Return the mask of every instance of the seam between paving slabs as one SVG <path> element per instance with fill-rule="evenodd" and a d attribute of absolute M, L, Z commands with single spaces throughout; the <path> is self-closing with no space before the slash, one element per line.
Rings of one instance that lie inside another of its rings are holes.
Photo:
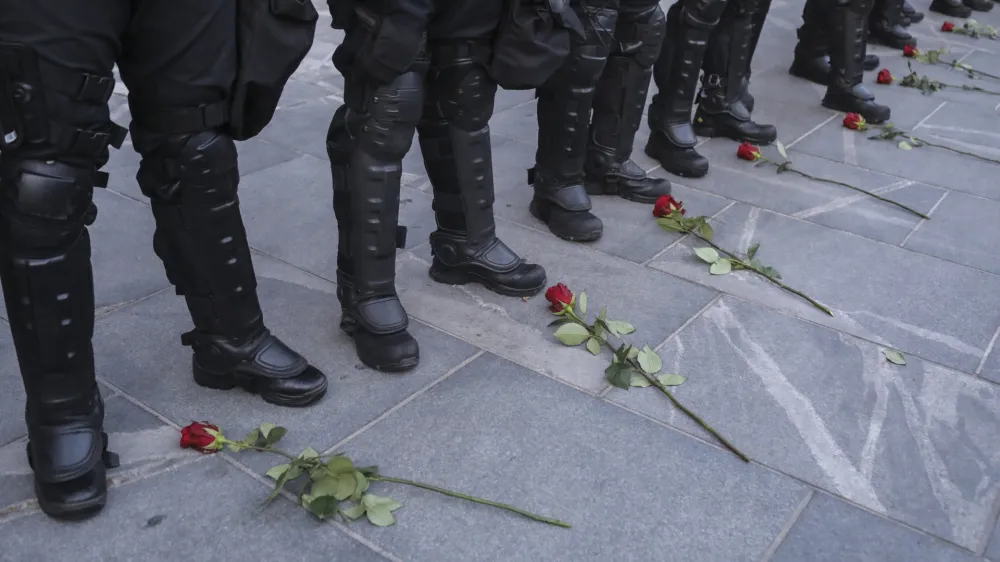
<path fill-rule="evenodd" d="M 985 551 L 989 548 L 993 535 L 996 534 L 1000 537 L 1000 533 L 996 532 L 1000 526 L 1000 495 L 995 499 L 995 504 L 992 516 L 987 522 L 988 528 L 983 541 L 976 550 L 977 555 L 985 556 Z M 993 522 L 992 528 L 989 525 L 989 521 Z M 995 529 L 993 533 L 988 530 L 991 528 Z"/>
<path fill-rule="evenodd" d="M 810 488 L 806 495 L 789 518 L 784 527 L 775 537 L 769 547 L 758 562 L 770 562 L 776 552 L 801 517 L 802 513 L 805 511 L 815 494 L 814 490 Z"/>
<path fill-rule="evenodd" d="M 900 248 L 904 248 L 914 234 L 929 220 L 921 218 L 917 223 L 898 245 Z M 928 216 L 933 215 L 934 211 L 942 204 L 945 199 L 952 191 L 950 190 L 945 190 L 943 194 L 927 213 Z"/>

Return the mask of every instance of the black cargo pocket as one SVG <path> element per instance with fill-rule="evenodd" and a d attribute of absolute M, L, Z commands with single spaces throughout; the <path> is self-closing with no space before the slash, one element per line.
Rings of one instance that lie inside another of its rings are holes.
<path fill-rule="evenodd" d="M 272 14 L 289 19 L 304 22 L 314 22 L 318 20 L 318 14 L 311 0 L 270 0 L 269 7 Z"/>
<path fill-rule="evenodd" d="M 414 22 L 412 18 L 398 17 L 380 17 L 374 16 L 365 10 L 359 9 L 357 12 L 359 19 L 369 31 L 369 37 L 359 56 L 358 62 L 361 70 L 381 83 L 388 83 L 411 68 L 425 47 L 425 36 L 422 30 L 424 26 L 420 23 Z"/>

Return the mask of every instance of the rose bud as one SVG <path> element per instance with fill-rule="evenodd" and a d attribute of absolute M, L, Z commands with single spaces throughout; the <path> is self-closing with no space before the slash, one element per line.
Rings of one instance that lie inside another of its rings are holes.
<path fill-rule="evenodd" d="M 843 127 L 854 130 L 863 130 L 866 128 L 867 124 L 864 118 L 859 113 L 848 113 L 843 121 Z"/>
<path fill-rule="evenodd" d="M 545 297 L 550 304 L 549 310 L 557 315 L 562 314 L 568 309 L 572 309 L 575 302 L 575 297 L 571 290 L 563 283 L 558 284 L 546 290 Z"/>
<path fill-rule="evenodd" d="M 943 32 L 951 32 L 955 29 L 955 24 L 949 21 L 945 21 L 942 25 L 941 30 Z"/>
<path fill-rule="evenodd" d="M 888 69 L 883 69 L 878 72 L 877 78 L 877 83 L 884 85 L 889 85 L 894 82 L 894 78 Z"/>
<path fill-rule="evenodd" d="M 909 44 L 904 46 L 903 53 L 904 57 L 914 58 L 919 52 L 917 48 L 913 45 Z"/>
<path fill-rule="evenodd" d="M 180 444 L 181 448 L 190 448 L 204 454 L 209 454 L 217 452 L 223 448 L 223 437 L 218 426 L 204 422 L 194 422 L 181 429 L 181 437 Z"/>
<path fill-rule="evenodd" d="M 759 148 L 747 142 L 744 142 L 738 146 L 737 154 L 738 158 L 749 161 L 755 161 L 763 157 L 759 149 Z"/>
<path fill-rule="evenodd" d="M 659 218 L 666 217 L 675 212 L 680 211 L 681 216 L 687 212 L 683 207 L 683 203 L 674 199 L 671 195 L 664 195 L 659 197 L 654 206 L 653 213 L 654 216 Z"/>

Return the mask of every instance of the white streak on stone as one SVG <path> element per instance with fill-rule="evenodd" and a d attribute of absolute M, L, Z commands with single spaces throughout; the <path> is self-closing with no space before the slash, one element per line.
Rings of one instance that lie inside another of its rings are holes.
<path fill-rule="evenodd" d="M 744 225 L 744 229 L 738 246 L 739 251 L 746 252 L 753 240 L 752 240 L 756 230 L 757 224 L 761 211 L 761 209 L 757 207 L 751 207 Z"/>
<path fill-rule="evenodd" d="M 984 352 L 984 350 L 966 343 L 953 336 L 937 332 L 918 326 L 906 323 L 898 319 L 882 316 L 869 311 L 840 311 L 842 315 L 866 315 L 924 339 L 926 339 L 943 345 L 961 353 L 975 356 L 978 360 Z"/>
<path fill-rule="evenodd" d="M 1000 133 L 960 127 L 937 125 L 923 125 L 922 128 L 930 130 L 936 130 L 977 135 L 996 139 L 1000 139 Z"/>
<path fill-rule="evenodd" d="M 855 339 L 840 335 L 841 341 L 859 348 L 863 358 L 863 377 L 873 389 L 876 395 L 874 407 L 871 415 L 864 445 L 861 452 L 860 467 L 861 472 L 869 483 L 872 481 L 881 432 L 887 416 L 889 391 L 888 386 L 893 380 L 895 371 L 892 365 L 885 360 L 880 349 L 872 346 L 858 346 Z"/>
<path fill-rule="evenodd" d="M 868 195 L 859 193 L 831 201 L 799 212 L 791 215 L 795 218 L 805 219 L 851 205 L 872 198 Z M 900 218 L 887 216 L 861 208 L 855 208 L 854 212 L 870 219 L 877 220 L 902 226 L 910 227 L 913 222 Z M 875 194 L 880 195 L 908 187 L 916 182 L 909 180 L 903 180 L 878 188 L 869 191 Z"/>
<path fill-rule="evenodd" d="M 766 390 L 785 411 L 790 422 L 795 426 L 819 467 L 831 480 L 836 491 L 843 496 L 862 505 L 882 513 L 886 511 L 870 481 L 853 465 L 847 455 L 840 447 L 809 399 L 798 390 L 782 372 L 778 363 L 758 344 L 752 340 L 749 334 L 721 300 L 717 307 L 705 313 L 705 318 L 712 322 L 746 363 L 752 372 L 759 376 Z"/>
<path fill-rule="evenodd" d="M 857 133 L 851 130 L 845 128 L 842 129 L 842 133 L 844 156 L 844 162 L 849 165 L 854 166 L 858 166 L 858 159 L 855 141 L 856 141 Z"/>

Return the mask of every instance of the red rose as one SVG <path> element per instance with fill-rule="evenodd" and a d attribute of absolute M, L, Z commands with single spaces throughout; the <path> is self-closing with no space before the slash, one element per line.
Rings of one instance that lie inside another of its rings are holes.
<path fill-rule="evenodd" d="M 955 24 L 949 21 L 946 21 L 942 24 L 941 31 L 946 32 L 951 32 L 955 29 Z"/>
<path fill-rule="evenodd" d="M 917 48 L 913 45 L 905 45 L 903 51 L 904 57 L 914 58 L 919 52 Z"/>
<path fill-rule="evenodd" d="M 575 301 L 575 297 L 571 290 L 563 283 L 558 284 L 546 290 L 545 297 L 550 303 L 550 311 L 556 314 L 563 314 L 567 308 L 572 308 Z"/>
<path fill-rule="evenodd" d="M 222 437 L 221 431 L 218 426 L 204 422 L 194 422 L 181 429 L 181 437 L 180 444 L 181 448 L 191 448 L 201 453 L 208 454 L 215 453 L 223 448 Z"/>
<path fill-rule="evenodd" d="M 674 199 L 671 195 L 664 195 L 659 197 L 654 206 L 653 213 L 654 217 L 664 217 L 668 216 L 674 212 L 680 211 L 681 216 L 687 212 L 683 207 L 683 203 Z"/>
<path fill-rule="evenodd" d="M 883 69 L 878 72 L 877 77 L 877 83 L 884 85 L 889 85 L 894 82 L 894 78 L 888 69 Z"/>
<path fill-rule="evenodd" d="M 854 130 L 863 130 L 866 128 L 867 124 L 864 118 L 857 113 L 848 113 L 843 121 L 843 127 Z"/>
<path fill-rule="evenodd" d="M 747 142 L 744 142 L 738 146 L 737 154 L 738 158 L 750 161 L 755 161 L 761 158 L 762 156 L 759 148 Z"/>

